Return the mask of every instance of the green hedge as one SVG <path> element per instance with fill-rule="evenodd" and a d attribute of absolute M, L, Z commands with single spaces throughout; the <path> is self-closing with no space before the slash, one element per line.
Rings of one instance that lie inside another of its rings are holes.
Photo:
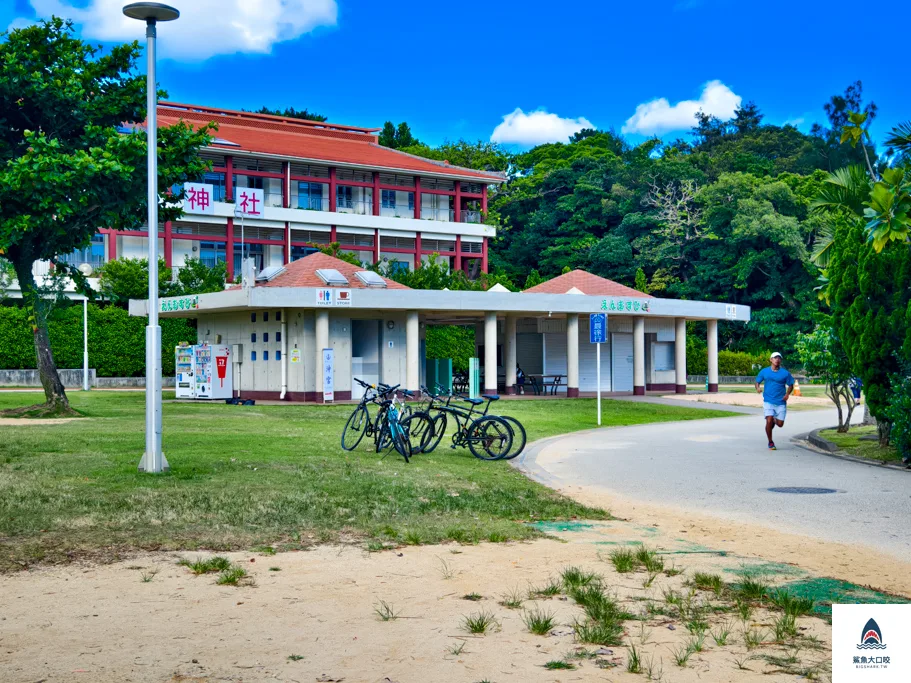
<path fill-rule="evenodd" d="M 769 364 L 770 352 L 756 353 L 736 352 L 723 350 L 718 353 L 718 370 L 720 376 L 748 376 L 755 375 L 757 371 L 753 368 L 753 364 L 759 364 L 761 368 Z M 691 375 L 707 375 L 707 349 L 703 347 L 691 347 L 688 339 L 687 360 L 687 373 Z"/>
<path fill-rule="evenodd" d="M 145 371 L 145 328 L 148 320 L 143 317 L 131 317 L 126 310 L 113 306 L 101 307 L 89 304 L 89 366 L 97 370 L 97 376 L 110 377 L 142 376 Z M 17 307 L 0 307 L 0 369 L 27 369 L 36 367 L 33 335 L 24 309 Z M 48 325 L 52 351 L 58 368 L 81 368 L 83 364 L 83 311 L 81 305 L 55 309 L 49 317 Z M 185 319 L 161 319 L 163 375 L 168 376 L 174 373 L 174 348 L 181 341 L 196 343 L 197 336 L 193 321 Z"/>
<path fill-rule="evenodd" d="M 453 372 L 468 370 L 468 360 L 475 355 L 475 333 L 473 328 L 453 325 L 428 326 L 426 332 L 426 358 L 451 358 L 453 362 Z"/>

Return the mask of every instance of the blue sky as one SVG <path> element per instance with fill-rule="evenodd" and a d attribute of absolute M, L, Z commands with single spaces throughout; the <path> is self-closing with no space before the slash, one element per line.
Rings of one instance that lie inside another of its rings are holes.
<path fill-rule="evenodd" d="M 755 100 L 770 123 L 794 122 L 803 129 L 824 118 L 822 103 L 856 79 L 862 79 L 866 98 L 876 100 L 881 112 L 872 132 L 878 139 L 897 122 L 911 119 L 911 91 L 891 65 L 894 52 L 887 42 L 873 39 L 874 25 L 864 26 L 865 7 L 840 1 L 644 0 L 634 4 L 615 0 L 552 2 L 502 0 L 449 3 L 403 0 L 383 4 L 354 0 L 170 0 L 184 14 L 178 22 L 160 26 L 159 82 L 174 100 L 231 108 L 296 107 L 320 112 L 336 123 L 380 127 L 385 120 L 408 121 L 417 137 L 433 145 L 448 139 L 496 139 L 521 148 L 546 139 L 560 139 L 582 125 L 623 129 L 634 143 L 654 132 L 670 139 L 684 133 L 694 108 L 730 112 L 739 100 Z M 120 18 L 121 0 L 8 0 L 0 5 L 0 27 L 55 13 L 73 17 L 82 36 L 100 42 L 143 37 L 143 26 Z M 887 0 L 876 11 L 894 26 L 909 25 L 911 4 Z"/>

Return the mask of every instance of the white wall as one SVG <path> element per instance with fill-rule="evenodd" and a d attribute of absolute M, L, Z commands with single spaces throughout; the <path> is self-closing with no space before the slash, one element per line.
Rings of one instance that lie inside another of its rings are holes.
<path fill-rule="evenodd" d="M 117 238 L 117 258 L 125 258 L 140 259 L 148 257 L 148 238 L 135 236 L 119 235 Z M 164 259 L 164 242 L 163 238 L 159 238 L 158 248 L 160 257 Z"/>
<path fill-rule="evenodd" d="M 183 266 L 187 258 L 199 257 L 199 253 L 192 250 L 194 245 L 199 243 L 191 240 L 172 239 L 172 267 L 178 267 Z"/>

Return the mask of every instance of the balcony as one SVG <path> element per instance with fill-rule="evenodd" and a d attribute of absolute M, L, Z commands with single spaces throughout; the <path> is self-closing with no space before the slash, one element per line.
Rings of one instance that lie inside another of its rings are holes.
<path fill-rule="evenodd" d="M 460 222 L 465 223 L 479 224 L 482 223 L 482 215 L 481 211 L 473 210 L 465 210 L 463 209 L 460 213 Z"/>
<path fill-rule="evenodd" d="M 336 204 L 336 213 L 342 213 L 368 216 L 373 214 L 372 205 L 372 200 L 361 200 L 347 199 L 339 197 Z"/>
<path fill-rule="evenodd" d="M 322 196 L 316 196 L 299 195 L 292 197 L 291 207 L 304 210 L 321 211 L 328 209 L 328 201 L 324 201 Z"/>
<path fill-rule="evenodd" d="M 454 221 L 454 210 L 450 209 L 447 207 L 430 207 L 422 205 L 421 210 L 421 219 L 425 220 L 442 221 Z"/>
<path fill-rule="evenodd" d="M 409 207 L 404 205 L 400 206 L 393 205 L 393 206 L 386 205 L 381 207 L 380 211 L 380 215 L 384 217 L 403 218 L 414 218 L 414 210 L 413 206 Z"/>

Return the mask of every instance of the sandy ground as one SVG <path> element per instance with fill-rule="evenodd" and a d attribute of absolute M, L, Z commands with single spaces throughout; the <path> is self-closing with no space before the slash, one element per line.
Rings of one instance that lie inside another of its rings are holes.
<path fill-rule="evenodd" d="M 670 586 L 682 589 L 684 576 L 696 569 L 736 570 L 742 559 L 695 554 L 675 562 L 686 574 L 657 578 L 650 588 L 643 588 L 644 573 L 618 575 L 603 558 L 606 548 L 594 538 L 625 536 L 627 524 L 596 524 L 591 529 L 566 533 L 567 542 L 544 540 L 523 544 L 408 548 L 375 554 L 351 548 L 321 547 L 313 551 L 270 556 L 232 553 L 231 558 L 251 571 L 257 585 L 237 588 L 216 586 L 213 575 L 195 576 L 175 564 L 176 555 L 149 555 L 113 565 L 39 570 L 0 578 L 0 677 L 4 682 L 71 681 L 362 681 L 366 682 L 491 681 L 588 681 L 644 679 L 626 672 L 627 647 L 611 647 L 573 671 L 548 671 L 543 665 L 575 651 L 572 622 L 582 614 L 572 601 L 553 598 L 525 602 L 526 609 L 537 606 L 555 615 L 557 624 L 549 636 L 534 636 L 525 629 L 521 611 L 499 605 L 503 593 L 545 583 L 570 564 L 601 572 L 632 613 L 643 613 L 648 598 L 663 604 L 662 591 Z M 685 669 L 676 666 L 672 652 L 690 637 L 680 621 L 659 615 L 645 623 L 629 622 L 626 640 L 642 651 L 644 664 L 668 682 L 793 680 L 758 656 L 784 652 L 771 644 L 750 652 L 745 648 L 742 628 L 761 630 L 769 640 L 773 616 L 757 610 L 747 623 L 731 615 L 711 618 L 714 625 L 729 621 L 733 629 L 727 646 L 718 647 L 708 635 L 704 652 L 694 654 Z M 827 622 L 813 616 L 799 619 L 802 634 L 818 637 L 822 647 L 800 651 L 802 666 L 828 666 L 830 639 Z M 464 616 L 484 610 L 494 614 L 500 626 L 485 636 L 470 636 L 461 626 Z M 373 610 L 384 599 L 400 616 L 384 623 Z M 463 598 L 471 592 L 484 596 L 477 603 Z M 148 583 L 141 578 L 157 571 Z M 749 670 L 738 669 L 738 658 Z"/>
<path fill-rule="evenodd" d="M 81 421 L 92 418 L 0 418 L 0 429 L 4 426 L 38 426 L 60 424 L 73 422 L 78 420 Z"/>
<path fill-rule="evenodd" d="M 570 598 L 525 599 L 523 609 L 540 608 L 556 616 L 556 625 L 548 636 L 531 635 L 523 622 L 523 612 L 500 604 L 504 594 L 543 585 L 571 564 L 600 574 L 628 611 L 645 616 L 648 605 L 666 609 L 665 590 L 687 591 L 683 583 L 697 571 L 714 572 L 733 583 L 746 572 L 762 574 L 773 585 L 829 576 L 911 597 L 911 566 L 860 547 L 850 547 L 624 499 L 595 488 L 574 488 L 563 492 L 587 503 L 610 508 L 620 520 L 538 525 L 553 538 L 524 543 L 409 547 L 374 554 L 352 547 L 322 546 L 310 551 L 280 554 L 232 553 L 230 559 L 250 572 L 256 584 L 238 587 L 217 586 L 214 575 L 196 576 L 176 563 L 180 557 L 197 558 L 197 553 L 148 553 L 111 565 L 50 567 L 0 577 L 0 679 L 3 683 L 106 682 L 341 681 L 370 683 L 635 681 L 660 680 L 673 683 L 792 681 L 802 669 L 816 671 L 820 680 L 828 680 L 832 630 L 822 618 L 804 617 L 797 621 L 803 635 L 818 638 L 819 647 L 804 639 L 790 671 L 766 659 L 796 652 L 770 642 L 774 615 L 757 609 L 746 622 L 735 613 L 720 613 L 709 618 L 716 634 L 725 622 L 732 630 L 724 647 L 707 634 L 704 652 L 694 653 L 684 668 L 676 665 L 673 653 L 692 637 L 678 618 L 657 614 L 642 621 L 626 621 L 625 646 L 606 647 L 595 659 L 576 660 L 577 670 L 546 670 L 544 665 L 579 650 L 571 624 L 583 614 Z M 679 576 L 658 575 L 647 588 L 645 572 L 618 574 L 608 560 L 610 551 L 637 542 L 659 550 L 667 566 L 684 571 Z M 492 613 L 499 626 L 485 636 L 470 635 L 463 629 L 463 617 L 483 610 Z M 643 675 L 626 673 L 630 644 L 642 654 Z M 744 629 L 763 633 L 764 645 L 749 651 L 745 644 Z M 383 622 L 374 611 L 384 600 L 399 617 Z M 714 599 L 701 591 L 693 598 L 697 603 Z M 477 602 L 464 599 L 470 592 L 482 596 Z"/>
<path fill-rule="evenodd" d="M 759 393 L 731 392 L 710 393 L 681 395 L 673 394 L 662 396 L 662 398 L 685 401 L 690 401 L 728 405 L 735 405 L 762 408 L 763 404 L 762 397 Z M 819 407 L 829 407 L 833 405 L 831 400 L 825 397 L 792 396 L 788 402 L 788 408 Z"/>

